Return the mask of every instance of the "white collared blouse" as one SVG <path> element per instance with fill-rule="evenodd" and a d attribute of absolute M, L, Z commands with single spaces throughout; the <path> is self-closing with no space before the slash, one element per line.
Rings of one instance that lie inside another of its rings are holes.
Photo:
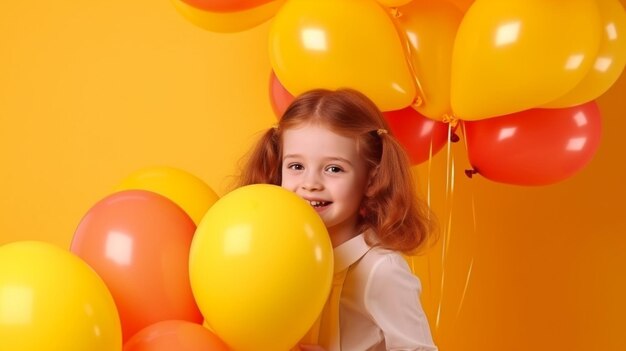
<path fill-rule="evenodd" d="M 378 247 L 370 247 L 365 241 L 364 235 L 360 234 L 335 248 L 335 273 L 349 269 L 342 289 L 339 315 L 340 321 L 340 342 L 342 351 L 364 351 L 398 350 L 434 351 L 438 350 L 432 339 L 427 319 L 420 302 L 421 285 L 419 279 L 413 274 L 404 258 L 400 253 Z"/>

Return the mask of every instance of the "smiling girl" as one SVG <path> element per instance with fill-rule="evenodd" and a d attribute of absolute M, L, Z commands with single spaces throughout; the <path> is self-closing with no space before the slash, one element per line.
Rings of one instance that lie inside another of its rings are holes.
<path fill-rule="evenodd" d="M 277 125 L 268 130 L 254 148 L 243 170 L 240 185 L 264 183 L 279 185 L 299 195 L 315 209 L 327 227 L 334 250 L 335 287 L 332 294 L 341 295 L 338 307 L 330 298 L 321 317 L 318 345 L 299 345 L 302 350 L 356 351 L 371 350 L 436 350 L 419 297 L 421 290 L 420 282 L 410 270 L 401 253 L 412 253 L 427 243 L 432 232 L 427 208 L 418 201 L 407 157 L 401 146 L 389 132 L 385 120 L 375 104 L 364 95 L 351 89 L 334 90 L 314 90 L 298 96 L 287 109 Z"/>

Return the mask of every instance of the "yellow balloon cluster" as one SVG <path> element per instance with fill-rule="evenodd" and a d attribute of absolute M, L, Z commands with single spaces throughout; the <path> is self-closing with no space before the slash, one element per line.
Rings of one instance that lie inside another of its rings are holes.
<path fill-rule="evenodd" d="M 382 111 L 400 110 L 410 106 L 426 117 L 443 122 L 458 120 L 473 121 L 505 115 L 535 108 L 566 108 L 592 101 L 611 87 L 626 66 L 626 13 L 618 0 L 506 0 L 305 0 L 273 1 L 263 3 L 241 0 L 245 10 L 226 12 L 212 12 L 188 4 L 197 2 L 220 3 L 215 0 L 172 0 L 180 12 L 192 22 L 210 31 L 225 32 L 244 30 L 273 17 L 269 38 L 269 52 L 272 69 L 284 89 L 294 96 L 315 88 L 335 89 L 345 87 L 357 89 L 370 97 Z"/>
<path fill-rule="evenodd" d="M 332 248 L 325 226 L 315 211 L 297 195 L 280 187 L 271 185 L 251 185 L 235 190 L 218 200 L 205 216 L 198 227 L 192 242 L 189 260 L 190 277 L 193 294 L 207 323 L 213 331 L 233 349 L 239 351 L 268 351 L 289 350 L 305 335 L 320 313 L 330 290 L 333 267 Z"/>
<path fill-rule="evenodd" d="M 435 1 L 421 0 L 290 0 L 278 12 L 273 20 L 269 41 L 272 68 L 282 85 L 294 96 L 312 88 L 350 87 L 363 91 L 384 111 L 397 110 L 410 105 L 424 116 L 437 120 L 479 120 L 539 107 L 563 108 L 578 105 L 593 100 L 606 91 L 620 75 L 626 62 L 626 14 L 618 0 L 512 0 L 504 1 L 482 0 Z"/>
<path fill-rule="evenodd" d="M 102 279 L 83 261 L 69 252 L 48 243 L 32 241 L 22 241 L 0 246 L 0 350 L 41 351 L 118 351 L 122 349 L 122 333 L 117 309 L 112 296 Z"/>

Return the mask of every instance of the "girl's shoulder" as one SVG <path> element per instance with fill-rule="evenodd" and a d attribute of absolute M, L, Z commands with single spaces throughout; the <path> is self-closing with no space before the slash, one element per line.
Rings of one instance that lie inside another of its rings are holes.
<path fill-rule="evenodd" d="M 361 271 L 363 275 L 366 275 L 368 282 L 385 282 L 390 283 L 394 281 L 409 281 L 419 285 L 419 279 L 414 275 L 405 258 L 402 254 L 396 251 L 387 249 L 380 247 L 373 247 L 364 255 L 355 268 Z"/>
<path fill-rule="evenodd" d="M 410 270 L 408 264 L 403 255 L 399 252 L 394 250 L 388 249 L 378 246 L 374 246 L 363 256 L 362 260 L 366 260 L 373 264 L 380 265 L 398 265 L 406 268 Z"/>
<path fill-rule="evenodd" d="M 397 251 L 376 247 L 374 247 L 367 252 L 357 264 L 354 268 L 354 275 L 351 284 L 354 288 L 359 290 L 359 300 L 367 311 L 371 314 L 376 310 L 387 309 L 386 307 L 381 307 L 381 304 L 394 303 L 402 304 L 407 300 L 407 296 L 419 296 L 422 291 L 422 286 L 420 281 L 417 276 L 413 273 L 403 255 Z"/>

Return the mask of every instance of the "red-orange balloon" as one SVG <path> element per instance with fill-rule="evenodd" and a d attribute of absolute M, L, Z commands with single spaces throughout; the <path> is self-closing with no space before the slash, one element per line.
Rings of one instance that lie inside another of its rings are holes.
<path fill-rule="evenodd" d="M 596 103 L 592 101 L 581 105 L 559 109 L 532 109 L 503 116 L 476 121 L 464 121 L 469 159 L 476 172 L 491 180 L 504 183 L 520 185 L 548 185 L 568 178 L 588 164 L 597 150 L 601 135 L 601 127 L 600 112 Z"/>
<path fill-rule="evenodd" d="M 198 324 L 179 320 L 170 320 L 156 323 L 143 329 L 136 334 L 124 344 L 123 351 L 226 351 L 230 351 L 226 344 L 208 329 Z"/>
<path fill-rule="evenodd" d="M 274 0 L 182 0 L 192 6 L 204 10 L 214 12 L 230 12 L 241 11 L 256 7 Z"/>
<path fill-rule="evenodd" d="M 429 159 L 431 155 L 431 147 L 433 156 L 445 145 L 448 138 L 448 124 L 425 117 L 412 108 L 408 107 L 403 109 L 394 111 L 386 111 L 383 114 L 388 123 L 391 130 L 396 138 L 404 147 L 407 152 L 412 165 L 416 165 Z"/>
<path fill-rule="evenodd" d="M 89 264 L 102 278 L 113 295 L 121 319 L 123 340 L 127 340 L 144 327 L 160 321 L 176 319 L 201 323 L 203 319 L 192 295 L 189 279 L 188 266 L 189 249 L 196 226 L 188 215 L 172 201 L 158 194 L 142 190 L 130 190 L 115 193 L 103 199 L 93 206 L 82 219 L 75 232 L 70 249 Z"/>
<path fill-rule="evenodd" d="M 294 96 L 285 89 L 276 76 L 273 69 L 270 74 L 270 100 L 272 108 L 276 116 L 280 118 L 294 99 Z"/>

